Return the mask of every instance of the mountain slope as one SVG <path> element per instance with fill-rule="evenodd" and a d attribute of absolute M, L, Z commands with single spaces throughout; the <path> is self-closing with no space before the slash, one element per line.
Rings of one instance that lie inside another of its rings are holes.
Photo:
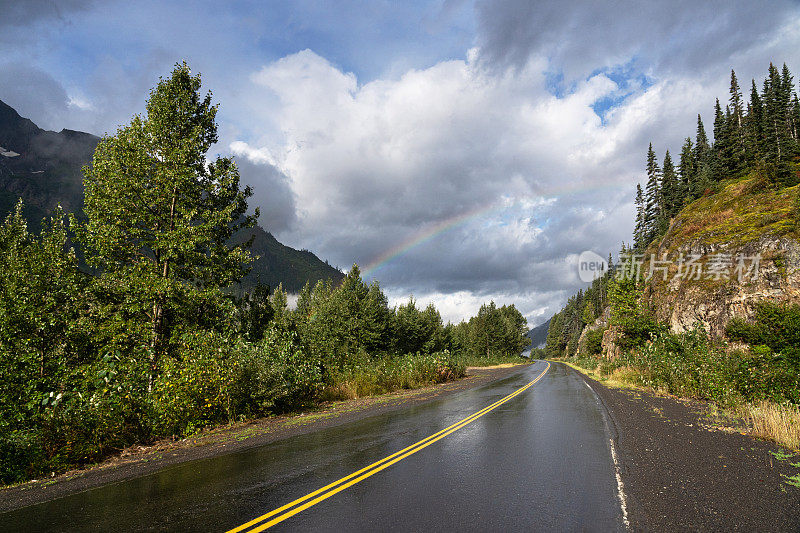
<path fill-rule="evenodd" d="M 299 293 L 307 281 L 313 286 L 318 280 L 331 279 L 335 284 L 345 278 L 341 271 L 320 260 L 316 255 L 307 250 L 297 250 L 282 244 L 270 233 L 257 225 L 240 238 L 254 236 L 250 254 L 259 257 L 254 263 L 251 271 L 243 281 L 243 287 L 251 287 L 258 283 L 269 285 L 273 290 L 280 282 L 286 291 L 292 293 Z"/>
<path fill-rule="evenodd" d="M 90 161 L 99 138 L 89 134 L 65 129 L 58 133 L 40 129 L 31 121 L 22 117 L 11 107 L 0 101 L 0 190 L 0 213 L 6 214 L 21 196 L 26 204 L 26 215 L 32 228 L 38 229 L 42 217 L 51 212 L 60 203 L 65 210 L 76 212 L 82 210 L 83 194 L 81 167 Z"/>
<path fill-rule="evenodd" d="M 65 129 L 60 132 L 42 130 L 31 121 L 21 116 L 12 108 L 0 100 L 0 217 L 5 218 L 20 197 L 24 200 L 26 217 L 32 230 L 38 231 L 42 218 L 51 213 L 59 203 L 67 212 L 80 212 L 83 206 L 82 166 L 89 164 L 100 138 L 90 134 Z M 240 242 L 254 236 L 252 254 L 259 257 L 254 261 L 251 272 L 243 282 L 243 288 L 249 288 L 258 281 L 274 288 L 281 282 L 288 292 L 298 292 L 307 281 L 314 285 L 318 280 L 331 279 L 336 283 L 345 277 L 342 273 L 306 250 L 300 251 L 282 244 L 259 225 L 236 238 Z"/>
<path fill-rule="evenodd" d="M 526 335 L 531 341 L 531 348 L 543 348 L 546 342 L 548 331 L 552 318 L 544 323 L 529 330 Z"/>
<path fill-rule="evenodd" d="M 784 188 L 770 187 L 756 171 L 743 178 L 727 181 L 718 193 L 701 198 L 685 207 L 673 221 L 664 237 L 651 244 L 645 254 L 644 272 L 648 272 L 650 254 L 660 258 L 665 253 L 671 261 L 666 282 L 662 276 L 653 276 L 647 284 L 645 294 L 656 311 L 656 317 L 677 332 L 689 330 L 699 323 L 714 336 L 722 336 L 727 323 L 734 317 L 752 319 L 759 301 L 800 304 L 800 185 Z M 678 276 L 678 260 L 682 253 L 684 257 L 699 256 L 702 270 L 699 276 Z"/>

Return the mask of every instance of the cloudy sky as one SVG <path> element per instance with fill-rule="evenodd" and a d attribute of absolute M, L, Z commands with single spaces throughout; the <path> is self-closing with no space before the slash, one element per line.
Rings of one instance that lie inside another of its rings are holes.
<path fill-rule="evenodd" d="M 642 2 L 476 0 L 328 2 L 324 1 L 263 2 L 161 1 L 0 0 L 0 98 L 42 127 L 111 133 L 143 109 L 148 90 L 179 61 L 186 60 L 220 104 L 218 154 L 235 155 L 244 179 L 254 187 L 262 225 L 288 245 L 311 250 L 346 270 L 355 262 L 397 302 L 411 294 L 424 303 L 434 300 L 446 319 L 456 321 L 474 314 L 482 302 L 515 303 L 533 326 L 547 319 L 580 286 L 574 259 L 585 249 L 606 255 L 631 235 L 635 182 L 641 181 L 648 141 L 662 157 L 666 148 L 678 153 L 683 138 L 694 131 L 697 113 L 702 113 L 710 132 L 714 97 L 727 100 L 730 71 L 734 67 L 745 90 L 754 76 L 759 84 L 770 61 L 800 69 L 800 9 L 795 2 L 708 1 Z"/>

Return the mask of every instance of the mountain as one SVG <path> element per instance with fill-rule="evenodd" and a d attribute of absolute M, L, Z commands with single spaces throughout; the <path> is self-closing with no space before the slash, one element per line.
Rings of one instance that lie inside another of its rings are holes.
<path fill-rule="evenodd" d="M 270 233 L 266 231 L 259 226 L 255 226 L 240 238 L 249 238 L 252 234 L 253 238 L 251 254 L 259 257 L 254 263 L 251 271 L 244 279 L 242 284 L 245 288 L 253 286 L 257 283 L 268 285 L 274 290 L 280 282 L 288 293 L 299 293 L 307 281 L 313 286 L 318 280 L 330 279 L 336 284 L 345 277 L 342 272 L 319 259 L 316 255 L 307 250 L 297 250 L 282 244 Z"/>
<path fill-rule="evenodd" d="M 100 138 L 87 133 L 64 129 L 59 132 L 43 130 L 31 121 L 21 116 L 12 108 L 0 100 L 0 217 L 5 218 L 21 196 L 25 204 L 25 214 L 31 229 L 38 231 L 42 218 L 51 213 L 59 203 L 67 212 L 81 212 L 83 205 L 82 166 L 89 164 Z M 252 255 L 258 256 L 242 285 L 248 289 L 258 281 L 273 288 L 281 283 L 288 292 L 298 292 L 307 281 L 314 285 L 318 280 L 331 279 L 335 283 L 343 279 L 344 274 L 307 250 L 296 250 L 282 244 L 259 225 L 236 237 L 239 243 L 253 236 Z"/>
<path fill-rule="evenodd" d="M 529 330 L 526 335 L 531 341 L 531 348 L 544 348 L 546 341 L 549 327 L 552 317 L 544 323 Z"/>
<path fill-rule="evenodd" d="M 99 138 L 90 134 L 65 129 L 58 133 L 41 129 L 31 121 L 22 117 L 11 107 L 0 101 L 0 214 L 9 212 L 20 197 L 24 200 L 26 216 L 32 228 L 38 230 L 42 218 L 53 210 L 59 202 L 65 210 L 74 212 L 81 211 L 83 203 L 83 191 L 81 167 L 90 161 Z"/>

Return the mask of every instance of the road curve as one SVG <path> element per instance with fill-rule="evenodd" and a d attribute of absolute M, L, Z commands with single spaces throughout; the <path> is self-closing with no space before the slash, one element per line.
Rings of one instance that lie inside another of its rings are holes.
<path fill-rule="evenodd" d="M 251 523 L 240 531 L 256 531 L 278 520 L 269 531 L 572 531 L 623 531 L 625 518 L 603 410 L 593 391 L 578 376 L 563 365 L 537 361 L 506 378 L 429 403 L 278 441 L 260 448 L 175 466 L 154 474 L 35 505 L 0 515 L 1 530 L 54 531 L 226 531 Z M 258 518 L 299 499 L 293 506 L 264 518 Z"/>

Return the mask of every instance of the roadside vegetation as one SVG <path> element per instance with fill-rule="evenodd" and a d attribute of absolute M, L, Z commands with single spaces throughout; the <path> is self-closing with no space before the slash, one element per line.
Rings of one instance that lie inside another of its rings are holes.
<path fill-rule="evenodd" d="M 753 320 L 732 319 L 722 335 L 712 338 L 699 324 L 689 331 L 677 334 L 657 318 L 653 286 L 663 282 L 654 278 L 649 284 L 614 267 L 609 258 L 609 271 L 586 290 L 579 291 L 551 321 L 545 356 L 573 363 L 613 385 L 638 387 L 711 402 L 739 416 L 754 435 L 797 449 L 800 445 L 800 311 L 798 304 L 758 301 Z M 637 187 L 637 213 L 632 245 L 623 245 L 620 256 L 682 250 L 686 246 L 716 249 L 727 246 L 740 249 L 765 237 L 797 239 L 800 234 L 800 106 L 790 71 L 770 66 L 760 92 L 753 80 L 749 102 L 744 101 L 732 71 L 729 103 L 724 109 L 716 101 L 713 143 L 709 141 L 699 115 L 695 139 L 686 138 L 676 166 L 668 150 L 660 165 L 650 145 L 647 155 L 647 185 Z M 787 274 L 784 258 L 766 254 L 784 278 Z M 697 285 L 709 289 L 723 282 L 703 279 Z M 647 274 L 647 258 L 643 258 L 642 273 Z"/>
<path fill-rule="evenodd" d="M 284 289 L 261 286 L 243 294 L 239 284 L 252 260 L 247 244 L 235 236 L 253 226 L 259 213 L 248 214 L 249 187 L 240 187 L 238 170 L 231 158 L 209 158 L 208 152 L 217 140 L 216 105 L 200 93 L 201 79 L 181 63 L 151 91 L 144 114 L 100 141 L 91 164 L 84 168 L 85 212 L 69 216 L 60 211 L 44 222 L 41 234 L 29 233 L 21 201 L 0 227 L 0 482 L 8 484 L 95 462 L 125 447 L 162 438 L 181 438 L 209 426 L 306 408 L 324 400 L 354 398 L 461 378 L 467 366 L 517 360 L 528 342 L 526 320 L 514 306 L 484 305 L 476 316 L 459 324 L 445 324 L 433 304 L 420 310 L 414 300 L 391 309 L 377 281 L 365 284 L 355 264 L 341 283 L 321 282 L 303 287 L 295 308 L 289 308 Z M 79 268 L 79 257 L 85 258 L 90 270 Z"/>

